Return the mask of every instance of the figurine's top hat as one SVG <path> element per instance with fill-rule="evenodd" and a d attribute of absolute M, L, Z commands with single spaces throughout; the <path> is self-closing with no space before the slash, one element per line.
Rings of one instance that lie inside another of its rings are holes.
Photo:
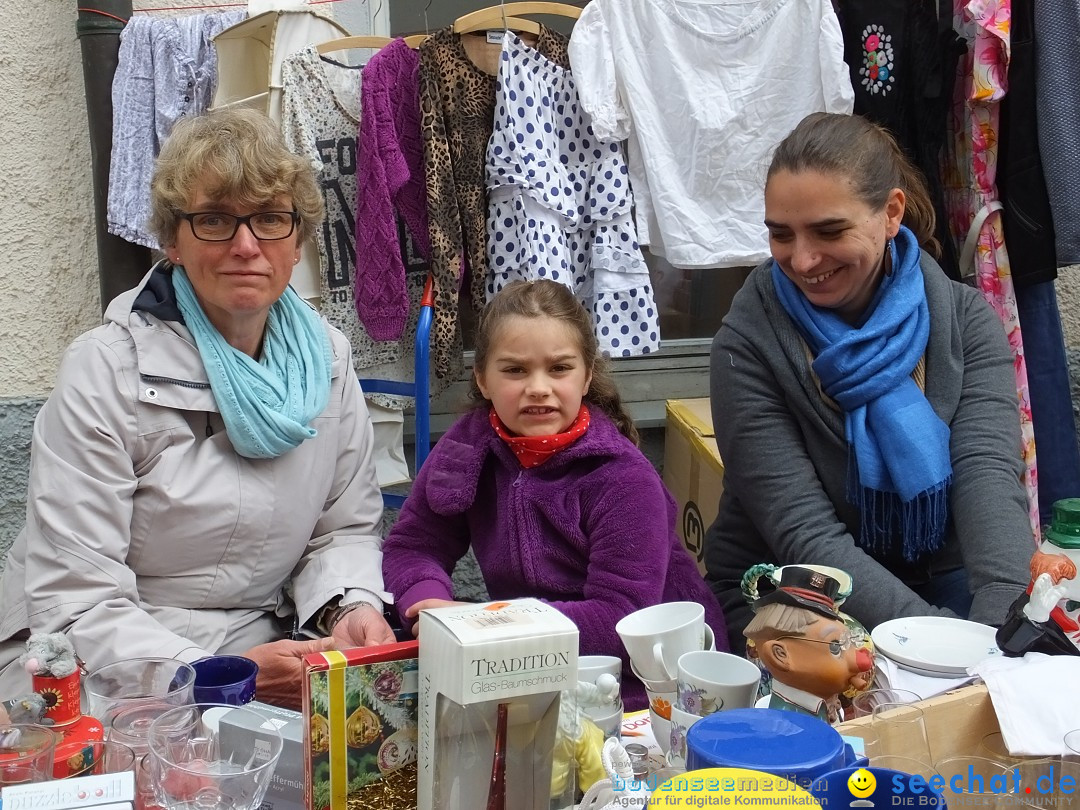
<path fill-rule="evenodd" d="M 1080 549 L 1080 498 L 1069 498 L 1055 501 L 1052 508 L 1052 520 L 1050 525 L 1044 532 L 1045 539 L 1052 544 L 1064 549 Z"/>
<path fill-rule="evenodd" d="M 840 586 L 839 582 L 834 578 L 812 569 L 795 565 L 789 565 L 782 568 L 780 582 L 775 591 L 762 596 L 752 604 L 755 611 L 768 604 L 779 603 L 805 608 L 828 618 L 839 618 L 835 602 Z"/>

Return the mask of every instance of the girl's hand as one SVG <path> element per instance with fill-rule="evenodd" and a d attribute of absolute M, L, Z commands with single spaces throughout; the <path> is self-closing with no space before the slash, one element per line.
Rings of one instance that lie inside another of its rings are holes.
<path fill-rule="evenodd" d="M 421 610 L 468 604 L 464 602 L 434 598 L 428 598 L 415 603 L 406 610 L 404 615 L 406 619 L 413 622 L 411 631 L 414 637 L 418 637 L 419 631 L 419 623 L 417 619 Z"/>

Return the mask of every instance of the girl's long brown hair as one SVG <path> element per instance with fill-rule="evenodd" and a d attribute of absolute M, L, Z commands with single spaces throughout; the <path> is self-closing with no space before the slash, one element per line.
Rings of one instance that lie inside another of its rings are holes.
<path fill-rule="evenodd" d="M 591 317 L 566 286 L 550 280 L 541 279 L 533 281 L 515 281 L 505 286 L 485 307 L 480 317 L 475 342 L 474 369 L 485 369 L 491 351 L 492 343 L 505 320 L 511 316 L 530 318 L 548 317 L 568 325 L 577 335 L 585 367 L 593 373 L 588 391 L 583 398 L 585 402 L 600 409 L 611 418 L 623 435 L 637 445 L 640 439 L 632 420 L 625 410 L 605 357 L 600 353 Z M 480 390 L 474 375 L 470 387 L 470 398 L 478 404 L 487 402 Z"/>

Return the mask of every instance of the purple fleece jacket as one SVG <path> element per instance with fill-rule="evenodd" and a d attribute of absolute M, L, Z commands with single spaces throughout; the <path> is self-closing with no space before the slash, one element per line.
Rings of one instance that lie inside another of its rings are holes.
<path fill-rule="evenodd" d="M 384 586 L 394 595 L 399 613 L 426 598 L 454 599 L 450 573 L 471 544 L 492 599 L 533 596 L 545 600 L 573 620 L 579 629 L 581 655 L 619 655 L 623 660 L 623 700 L 628 711 L 646 708 L 644 686 L 631 674 L 624 646 L 615 631 L 616 622 L 631 612 L 660 602 L 693 601 L 703 604 L 720 649 L 726 649 L 725 623 L 720 607 L 675 533 L 676 505 L 651 464 L 598 408 L 590 409 L 591 423 L 586 435 L 536 468 L 524 469 L 489 424 L 486 408 L 478 408 L 458 420 L 435 446 L 416 479 L 398 519 L 383 546 Z"/>

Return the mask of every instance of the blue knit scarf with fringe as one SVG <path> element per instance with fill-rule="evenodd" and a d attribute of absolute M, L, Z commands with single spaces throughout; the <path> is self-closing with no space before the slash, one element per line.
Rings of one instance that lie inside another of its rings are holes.
<path fill-rule="evenodd" d="M 843 409 L 849 450 L 848 500 L 859 508 L 861 523 L 859 546 L 882 554 L 890 551 L 898 534 L 902 539 L 903 558 L 910 563 L 938 550 L 943 545 L 948 513 L 948 497 L 952 476 L 949 428 L 939 417 L 910 375 L 925 352 L 929 336 L 929 315 L 917 241 L 912 231 L 903 226 L 890 245 L 892 272 L 884 276 L 863 324 L 856 327 L 845 322 L 835 311 L 813 306 L 773 262 L 772 279 L 780 302 L 814 352 L 813 368 L 825 393 Z"/>
<path fill-rule="evenodd" d="M 323 412 L 329 401 L 331 382 L 331 348 L 328 335 L 318 315 L 290 288 L 270 307 L 260 361 L 256 360 L 229 345 L 205 315 L 183 267 L 175 265 L 172 277 L 178 307 L 201 355 L 215 400 L 222 416 L 229 439 L 238 454 L 247 458 L 264 459 L 280 456 L 317 434 L 308 424 Z"/>

